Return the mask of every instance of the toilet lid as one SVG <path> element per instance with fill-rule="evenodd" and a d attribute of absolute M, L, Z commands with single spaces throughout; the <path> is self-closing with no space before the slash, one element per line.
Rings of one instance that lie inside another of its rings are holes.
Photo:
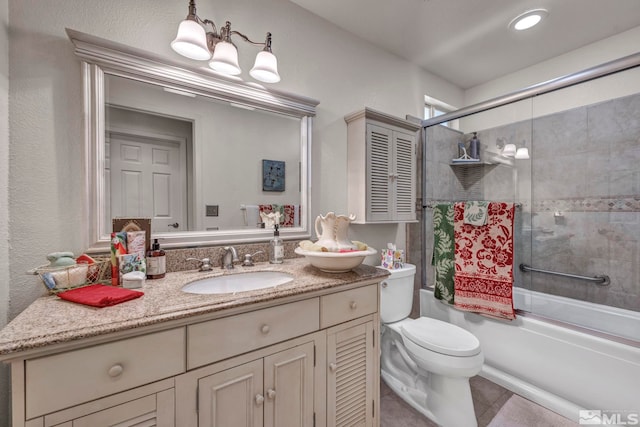
<path fill-rule="evenodd" d="M 436 319 L 425 317 L 421 317 L 412 321 L 402 325 L 402 328 L 404 336 L 420 346 L 429 350 L 443 354 L 455 356 L 472 356 L 480 353 L 480 344 L 478 339 L 474 335 L 458 326 L 442 321 Z"/>

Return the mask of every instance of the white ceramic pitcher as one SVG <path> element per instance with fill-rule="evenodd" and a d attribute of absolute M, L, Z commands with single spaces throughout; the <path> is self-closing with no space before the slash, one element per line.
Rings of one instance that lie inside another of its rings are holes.
<path fill-rule="evenodd" d="M 348 227 L 351 221 L 355 220 L 355 215 L 345 216 L 347 215 L 337 215 L 333 212 L 329 212 L 325 216 L 319 215 L 315 221 L 315 229 L 318 240 L 315 244 L 325 247 L 330 251 L 338 251 L 341 249 L 354 249 L 355 247 L 347 237 Z"/>

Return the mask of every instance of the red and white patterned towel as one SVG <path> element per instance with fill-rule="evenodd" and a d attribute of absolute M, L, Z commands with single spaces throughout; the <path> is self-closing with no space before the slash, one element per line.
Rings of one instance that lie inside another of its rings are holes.
<path fill-rule="evenodd" d="M 259 205 L 259 211 L 265 213 L 269 213 L 279 211 L 282 215 L 280 221 L 280 226 L 285 227 L 290 227 L 299 226 L 298 221 L 296 221 L 295 208 L 297 207 L 294 205 L 275 205 Z"/>
<path fill-rule="evenodd" d="M 486 225 L 476 226 L 464 223 L 464 202 L 454 204 L 455 267 L 454 285 L 455 289 L 454 306 L 462 310 L 471 311 L 503 319 L 515 319 L 512 296 L 513 280 L 513 228 L 515 208 L 513 203 L 490 202 L 488 208 L 488 216 Z"/>

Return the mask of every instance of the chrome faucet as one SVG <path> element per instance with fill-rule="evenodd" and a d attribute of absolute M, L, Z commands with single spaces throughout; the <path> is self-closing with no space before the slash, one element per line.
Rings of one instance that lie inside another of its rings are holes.
<path fill-rule="evenodd" d="M 236 249 L 232 246 L 228 246 L 223 248 L 224 250 L 221 261 L 222 268 L 227 269 L 233 269 L 234 267 L 233 263 L 239 261 Z"/>

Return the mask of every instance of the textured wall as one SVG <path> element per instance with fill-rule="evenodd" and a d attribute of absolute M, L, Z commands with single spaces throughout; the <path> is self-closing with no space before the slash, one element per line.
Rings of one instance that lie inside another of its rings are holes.
<path fill-rule="evenodd" d="M 0 0 L 0 329 L 6 324 L 8 319 L 9 281 L 9 201 L 8 196 L 9 174 L 9 141 L 8 118 L 9 69 L 8 62 L 8 0 Z M 8 417 L 1 414 L 8 414 L 10 401 L 8 384 L 9 378 L 9 367 L 3 364 L 0 368 L 0 427 L 9 427 Z"/>
<path fill-rule="evenodd" d="M 11 136 L 12 159 L 10 169 L 15 185 L 10 188 L 12 251 L 9 282 L 10 298 L 9 318 L 14 317 L 42 292 L 43 287 L 33 278 L 24 275 L 24 271 L 43 263 L 45 254 L 58 250 L 82 251 L 79 225 L 85 220 L 82 201 L 82 142 L 80 66 L 64 31 L 67 27 L 167 56 L 175 56 L 169 45 L 179 22 L 187 12 L 186 3 L 169 0 L 109 1 L 90 0 L 81 3 L 66 1 L 26 1 L 10 0 Z M 460 103 L 462 92 L 453 86 L 399 59 L 355 38 L 287 1 L 275 0 L 256 2 L 242 0 L 216 2 L 215 9 L 208 3 L 199 4 L 198 12 L 219 22 L 230 19 L 235 28 L 258 38 L 267 31 L 273 32 L 273 48 L 278 57 L 283 80 L 275 88 L 315 98 L 321 101 L 314 125 L 312 215 L 331 210 L 341 212 L 346 210 L 346 126 L 342 116 L 367 106 L 400 116 L 421 113 L 424 92 L 455 103 Z M 397 239 L 399 227 L 369 226 L 355 230 L 354 235 L 374 246 Z M 240 59 L 246 77 L 257 48 L 239 43 Z"/>

